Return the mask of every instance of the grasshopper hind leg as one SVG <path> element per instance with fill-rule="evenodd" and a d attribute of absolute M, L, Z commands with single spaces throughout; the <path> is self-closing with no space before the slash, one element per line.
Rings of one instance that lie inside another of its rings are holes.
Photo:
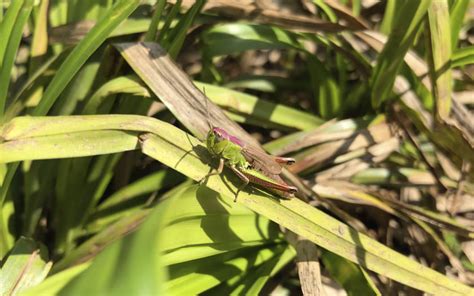
<path fill-rule="evenodd" d="M 219 161 L 219 165 L 217 169 L 213 173 L 212 168 L 210 172 L 199 181 L 199 184 L 203 184 L 209 177 L 215 175 L 219 175 L 223 172 L 224 164 L 224 159 L 220 158 Z"/>
<path fill-rule="evenodd" d="M 250 181 L 248 177 L 244 175 L 241 171 L 236 168 L 231 166 L 231 170 L 244 182 L 239 188 L 236 193 L 234 200 L 235 203 L 237 200 L 238 195 L 240 191 L 244 189 L 249 183 Z"/>

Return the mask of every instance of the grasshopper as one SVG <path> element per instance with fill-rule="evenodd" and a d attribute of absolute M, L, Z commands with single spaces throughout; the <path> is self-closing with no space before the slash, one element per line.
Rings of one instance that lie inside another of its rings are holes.
<path fill-rule="evenodd" d="M 244 183 L 237 191 L 234 201 L 236 201 L 239 192 L 243 189 L 250 183 L 258 185 L 277 194 L 282 197 L 289 198 L 297 192 L 297 188 L 271 178 L 272 175 L 278 175 L 282 171 L 281 164 L 293 164 L 295 159 L 270 156 L 251 147 L 238 138 L 228 133 L 223 129 L 218 127 L 214 127 L 210 125 L 210 129 L 207 135 L 206 142 L 207 148 L 212 155 L 219 158 L 219 165 L 216 171 L 205 176 L 201 182 L 212 175 L 221 174 L 225 165 L 229 167 Z"/>
<path fill-rule="evenodd" d="M 282 170 L 282 165 L 291 165 L 296 161 L 292 158 L 282 157 L 269 155 L 250 145 L 246 144 L 238 138 L 228 133 L 222 128 L 215 127 L 211 129 L 216 134 L 218 138 L 227 140 L 241 147 L 241 153 L 250 164 L 252 168 L 253 168 L 270 177 L 273 175 L 279 175 Z"/>

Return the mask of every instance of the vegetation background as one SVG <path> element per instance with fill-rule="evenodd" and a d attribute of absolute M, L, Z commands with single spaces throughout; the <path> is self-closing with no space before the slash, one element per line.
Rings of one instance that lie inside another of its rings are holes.
<path fill-rule="evenodd" d="M 474 231 L 474 123 L 472 112 L 474 101 L 473 3 L 468 0 L 310 1 L 241 1 L 37 0 L 0 1 L 0 295 L 160 295 L 224 294 L 325 295 L 474 295 Z M 201 185 L 197 184 L 216 164 L 202 144 L 211 123 L 274 154 L 295 157 L 296 164 L 283 171 L 282 178 L 300 189 L 296 199 L 283 200 L 264 190 L 248 188 L 233 202 L 240 181 L 228 170 Z"/>

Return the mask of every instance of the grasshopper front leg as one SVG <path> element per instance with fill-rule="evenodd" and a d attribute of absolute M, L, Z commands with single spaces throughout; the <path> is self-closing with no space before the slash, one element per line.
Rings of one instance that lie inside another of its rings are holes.
<path fill-rule="evenodd" d="M 249 183 L 250 181 L 248 177 L 244 175 L 241 171 L 236 168 L 232 166 L 230 166 L 231 170 L 245 183 L 241 186 L 240 186 L 235 196 L 234 201 L 235 202 L 236 202 L 239 192 L 245 188 Z"/>
<path fill-rule="evenodd" d="M 225 159 L 221 158 L 219 160 L 219 165 L 216 171 L 212 172 L 212 171 L 202 178 L 199 182 L 201 184 L 203 184 L 205 180 L 206 180 L 211 176 L 215 175 L 219 175 L 223 172 L 224 164 L 224 160 Z"/>

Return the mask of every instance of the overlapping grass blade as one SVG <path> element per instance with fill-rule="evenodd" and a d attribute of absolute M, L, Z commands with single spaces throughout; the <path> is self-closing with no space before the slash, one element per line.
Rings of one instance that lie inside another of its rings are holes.
<path fill-rule="evenodd" d="M 22 295 L 28 295 L 35 296 L 33 295 L 55 294 L 57 295 L 72 279 L 76 277 L 90 266 L 91 262 L 87 262 L 70 268 L 60 273 L 48 278 L 43 282 L 41 284 L 31 288 L 23 292 Z"/>
<path fill-rule="evenodd" d="M 459 37 L 459 34 L 461 30 L 465 17 L 467 11 L 469 6 L 469 0 L 460 0 L 452 3 L 450 10 L 450 25 L 451 33 L 450 31 L 451 43 L 451 48 L 456 50 Z"/>
<path fill-rule="evenodd" d="M 459 67 L 471 64 L 474 64 L 474 46 L 467 46 L 469 47 L 465 47 L 458 49 L 453 53 L 451 66 L 454 67 Z"/>
<path fill-rule="evenodd" d="M 109 96 L 114 94 L 125 93 L 143 97 L 149 97 L 151 96 L 147 88 L 142 85 L 139 80 L 136 76 L 121 76 L 108 81 L 99 88 L 87 101 L 83 109 L 82 114 L 95 114 L 99 113 L 100 107 Z"/>
<path fill-rule="evenodd" d="M 161 245 L 164 240 L 162 236 L 169 207 L 173 206 L 168 203 L 162 203 L 161 206 L 155 208 L 147 218 L 140 229 L 135 232 L 112 244 L 97 256 L 90 266 L 85 270 L 66 284 L 61 290 L 62 293 L 69 294 L 80 294 L 84 293 L 97 294 L 119 294 L 123 293 L 136 294 L 150 294 L 157 295 L 163 293 L 163 283 L 166 281 L 167 273 L 161 258 L 162 250 Z M 128 272 L 123 272 L 122 268 L 127 268 Z M 155 250 L 150 253 L 150 249 Z"/>
<path fill-rule="evenodd" d="M 127 1 L 122 0 L 116 3 L 108 13 L 104 14 L 101 21 L 94 26 L 88 34 L 73 50 L 61 66 L 53 79 L 46 89 L 40 104 L 34 110 L 33 114 L 38 116 L 47 114 L 49 110 L 80 68 L 115 28 L 135 10 L 139 3 L 137 0 Z"/>
<path fill-rule="evenodd" d="M 34 241 L 31 239 L 21 238 L 16 242 L 14 247 L 4 263 L 0 271 L 0 295 L 16 295 L 31 287 L 35 286 L 44 280 L 50 269 L 51 269 L 52 263 L 48 261 L 48 253 L 45 247 L 39 243 Z"/>
<path fill-rule="evenodd" d="M 248 94 L 213 85 L 195 81 L 196 86 L 206 94 L 213 102 L 222 107 L 239 113 L 250 114 L 255 121 L 260 122 L 268 122 L 275 123 L 281 126 L 303 130 L 311 129 L 323 123 L 323 120 L 309 113 L 305 112 L 289 107 L 264 100 Z M 293 120 L 297 118 L 301 120 Z"/>
<path fill-rule="evenodd" d="M 421 1 L 404 1 L 397 15 L 403 15 L 403 18 L 397 18 L 392 27 L 392 30 L 386 43 L 383 50 L 378 57 L 376 66 L 372 74 L 372 106 L 377 109 L 382 103 L 388 99 L 392 91 L 393 84 L 402 64 L 405 55 L 409 48 L 412 44 L 415 36 L 419 29 L 419 25 L 429 6 L 431 1 L 427 0 Z"/>
<path fill-rule="evenodd" d="M 174 58 L 176 58 L 182 47 L 188 30 L 191 26 L 195 20 L 198 14 L 204 6 L 205 2 L 204 0 L 197 0 L 193 5 L 186 13 L 173 30 L 169 34 L 168 38 L 171 42 L 167 50 L 170 55 Z"/>
<path fill-rule="evenodd" d="M 4 33 L 0 47 L 0 120 L 2 119 L 5 109 L 9 86 L 11 81 L 11 73 L 23 32 L 24 26 L 27 22 L 33 7 L 33 0 L 19 0 L 17 4 L 10 7 L 4 20 L 0 25 L 2 31 L 0 33 Z"/>
<path fill-rule="evenodd" d="M 375 284 L 368 274 L 359 266 L 336 255 L 330 252 L 323 251 L 321 258 L 325 266 L 336 281 L 344 287 L 346 291 L 350 291 L 351 295 L 382 295 L 375 285 Z"/>
<path fill-rule="evenodd" d="M 431 74 L 433 86 L 433 93 L 435 100 L 435 105 L 437 114 L 442 120 L 446 120 L 450 116 L 451 102 L 451 95 L 452 83 L 450 62 L 451 56 L 451 31 L 449 27 L 449 15 L 448 2 L 443 0 L 434 0 L 431 4 L 428 10 L 430 33 L 429 37 L 431 41 L 431 56 L 433 61 L 432 65 Z"/>

